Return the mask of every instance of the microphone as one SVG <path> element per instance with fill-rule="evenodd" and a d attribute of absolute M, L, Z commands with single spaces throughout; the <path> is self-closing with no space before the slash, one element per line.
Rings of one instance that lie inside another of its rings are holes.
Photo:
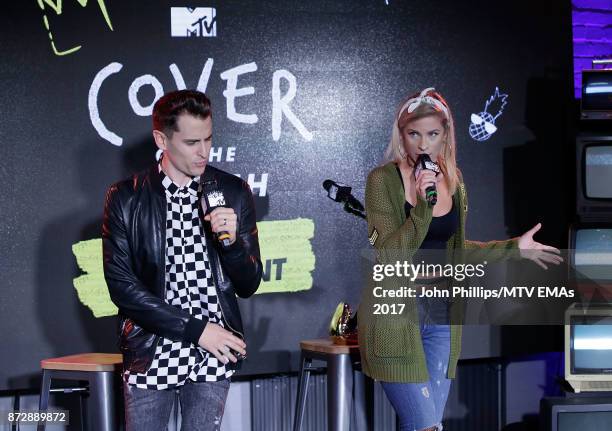
<path fill-rule="evenodd" d="M 352 188 L 346 184 L 334 182 L 333 180 L 327 179 L 323 183 L 323 187 L 328 193 L 328 197 L 336 202 L 342 202 L 359 211 L 363 211 L 366 209 L 364 207 L 351 193 Z"/>
<path fill-rule="evenodd" d="M 414 171 L 415 179 L 417 175 L 421 170 L 425 169 L 433 171 L 436 175 L 440 172 L 440 168 L 438 164 L 432 161 L 428 154 L 420 154 L 417 160 Z M 436 184 L 426 187 L 426 199 L 430 206 L 434 206 L 437 202 L 437 193 Z"/>
<path fill-rule="evenodd" d="M 227 207 L 227 206 L 223 192 L 219 189 L 215 180 L 212 180 L 203 182 L 203 197 L 206 208 L 205 215 L 210 214 L 215 208 L 222 207 Z M 222 231 L 215 233 L 216 239 L 220 242 L 223 247 L 229 247 L 231 238 L 228 232 Z"/>

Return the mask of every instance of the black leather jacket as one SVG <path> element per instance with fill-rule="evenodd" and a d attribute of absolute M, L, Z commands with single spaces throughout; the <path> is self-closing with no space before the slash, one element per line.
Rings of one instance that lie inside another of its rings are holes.
<path fill-rule="evenodd" d="M 165 302 L 166 199 L 157 164 L 148 170 L 111 186 L 106 196 L 102 235 L 104 272 L 111 299 L 119 309 L 120 319 L 119 347 L 123 354 L 124 368 L 133 372 L 146 373 L 153 359 L 158 341 L 162 337 L 175 341 L 186 341 L 196 345 L 207 323 L 192 316 L 186 311 Z M 245 298 L 250 296 L 258 289 L 262 272 L 253 199 L 248 184 L 239 178 L 208 165 L 202 177 L 202 181 L 216 180 L 218 188 L 223 191 L 227 204 L 231 206 L 237 215 L 237 239 L 228 249 L 222 249 L 212 235 L 209 223 L 203 223 L 208 255 L 210 261 L 222 315 L 226 328 L 244 340 L 244 333 L 236 295 Z M 200 218 L 204 217 L 200 206 Z"/>

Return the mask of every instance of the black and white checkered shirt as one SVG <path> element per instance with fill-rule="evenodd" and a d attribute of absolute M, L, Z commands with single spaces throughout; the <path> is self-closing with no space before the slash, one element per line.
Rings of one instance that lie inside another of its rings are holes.
<path fill-rule="evenodd" d="M 162 172 L 160 163 L 159 168 L 166 196 L 167 208 L 165 266 L 166 282 L 166 292 L 165 299 L 167 303 L 188 311 L 194 317 L 223 326 L 220 309 L 198 213 L 198 194 L 201 188 L 200 177 L 195 177 L 185 187 L 181 188 Z M 127 382 L 139 388 L 159 390 L 181 386 L 189 379 L 193 381 L 217 381 L 230 377 L 234 371 L 226 368 L 215 356 L 200 347 L 187 342 L 175 342 L 161 337 L 158 343 L 155 355 L 150 368 L 146 373 L 132 373 L 126 371 L 124 377 Z"/>

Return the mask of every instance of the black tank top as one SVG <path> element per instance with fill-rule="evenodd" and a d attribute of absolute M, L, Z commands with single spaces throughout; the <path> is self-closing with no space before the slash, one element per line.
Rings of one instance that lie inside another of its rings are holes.
<path fill-rule="evenodd" d="M 447 242 L 457 230 L 459 222 L 459 216 L 453 199 L 451 210 L 447 213 L 441 216 L 433 217 L 425 238 L 420 248 L 424 250 L 431 249 L 446 249 L 446 244 Z M 404 205 L 406 217 L 409 217 L 412 206 L 407 200 Z M 399 167 L 396 168 L 403 186 L 403 179 Z M 415 255 L 415 262 L 419 262 L 419 261 Z"/>

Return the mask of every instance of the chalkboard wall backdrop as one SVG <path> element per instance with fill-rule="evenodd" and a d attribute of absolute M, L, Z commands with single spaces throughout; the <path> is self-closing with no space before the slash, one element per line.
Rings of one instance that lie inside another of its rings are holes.
<path fill-rule="evenodd" d="M 362 283 L 362 254 L 368 247 L 365 223 L 345 212 L 327 197 L 320 184 L 327 178 L 353 185 L 355 195 L 362 200 L 367 172 L 379 163 L 389 138 L 395 106 L 404 95 L 433 85 L 447 97 L 456 117 L 459 159 L 470 195 L 469 239 L 500 239 L 519 233 L 541 220 L 547 228 L 539 239 L 563 246 L 568 191 L 564 172 L 550 161 L 565 153 L 564 100 L 572 100 L 570 2 L 369 0 L 307 1 L 165 1 L 107 0 L 89 1 L 35 0 L 5 4 L 1 15 L 0 74 L 3 89 L 0 94 L 1 182 L 2 197 L 0 231 L 2 254 L 0 389 L 31 384 L 42 358 L 88 351 L 116 351 L 116 309 L 108 297 L 101 267 L 100 228 L 105 190 L 114 182 L 155 162 L 156 151 L 151 134 L 151 106 L 162 93 L 180 88 L 199 88 L 212 99 L 214 130 L 211 164 L 249 180 L 255 195 L 266 280 L 255 297 L 241 302 L 249 353 L 242 375 L 288 371 L 297 367 L 299 340 L 325 335 L 331 313 L 341 299 L 357 305 Z M 516 189 L 517 181 L 551 189 L 548 200 L 532 206 L 527 189 Z M 471 123 L 471 114 L 489 113 L 498 131 L 491 134 Z M 545 157 L 546 163 L 535 162 L 531 157 Z"/>

